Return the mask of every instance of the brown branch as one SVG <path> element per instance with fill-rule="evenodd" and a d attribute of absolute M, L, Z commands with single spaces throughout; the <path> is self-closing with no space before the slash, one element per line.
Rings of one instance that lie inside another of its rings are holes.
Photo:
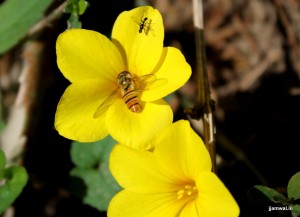
<path fill-rule="evenodd" d="M 197 106 L 193 110 L 201 109 L 196 111 L 201 117 L 203 124 L 203 139 L 207 149 L 211 157 L 212 163 L 212 171 L 216 173 L 216 163 L 215 140 L 215 128 L 212 109 L 211 106 L 211 102 L 208 78 L 206 59 L 206 55 L 204 39 L 203 20 L 203 13 L 202 0 L 194 0 L 194 25 L 196 48 L 196 60 L 197 58 L 196 64 L 198 89 Z"/>
<path fill-rule="evenodd" d="M 28 130 L 28 124 L 31 119 L 32 115 L 32 109 L 36 102 L 36 96 L 38 89 L 39 82 L 42 65 L 42 59 L 44 50 L 44 46 L 41 42 L 37 42 L 31 41 L 26 45 L 24 50 L 22 54 L 22 58 L 21 63 L 16 59 L 15 64 L 22 64 L 21 73 L 19 79 L 20 86 L 18 90 L 17 97 L 9 113 L 9 116 L 7 121 L 7 125 L 4 130 L 0 134 L 0 140 L 1 148 L 5 152 L 7 160 L 7 164 L 10 165 L 14 164 L 20 160 L 19 157 L 23 153 L 27 139 L 26 131 Z"/>
<path fill-rule="evenodd" d="M 255 68 L 244 76 L 242 78 L 238 83 L 238 90 L 241 91 L 246 91 L 253 87 L 254 85 L 261 77 L 267 70 L 272 65 L 279 60 L 282 56 L 282 51 L 278 49 L 274 49 L 270 50 L 265 59 L 258 64 Z"/>
<path fill-rule="evenodd" d="M 282 57 L 282 51 L 278 49 L 272 49 L 267 55 L 260 63 L 250 71 L 245 74 L 245 75 L 238 79 L 236 79 L 228 83 L 228 84 L 217 89 L 219 97 L 224 97 L 235 93 L 238 91 L 243 91 L 241 92 L 249 91 L 260 79 L 265 72 L 276 62 Z"/>
<path fill-rule="evenodd" d="M 287 15 L 284 10 L 282 6 L 281 0 L 273 0 L 275 1 L 275 5 L 278 12 L 279 19 L 281 22 L 284 28 L 287 35 L 289 45 L 291 45 L 292 46 L 297 44 L 297 41 L 295 33 L 290 24 Z"/>
<path fill-rule="evenodd" d="M 56 20 L 60 18 L 64 11 L 65 5 L 66 7 L 67 2 L 66 1 L 63 3 L 53 11 L 46 17 L 44 18 L 40 21 L 34 26 L 29 30 L 28 35 L 29 36 L 31 36 L 38 32 L 42 31 L 44 28 L 51 27 L 51 24 Z"/>

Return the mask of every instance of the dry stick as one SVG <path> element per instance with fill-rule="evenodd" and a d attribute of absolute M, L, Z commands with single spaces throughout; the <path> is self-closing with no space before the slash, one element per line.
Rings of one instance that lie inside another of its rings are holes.
<path fill-rule="evenodd" d="M 281 1 L 279 0 L 275 0 L 275 5 L 278 12 L 279 19 L 281 22 L 286 32 L 288 40 L 289 45 L 291 46 L 297 44 L 297 41 L 295 33 L 291 26 L 288 18 L 286 13 L 285 12 Z"/>
<path fill-rule="evenodd" d="M 234 94 L 239 91 L 241 92 L 245 92 L 250 90 L 261 78 L 263 74 L 267 72 L 267 68 L 268 69 L 281 58 L 282 58 L 282 51 L 279 49 L 274 48 L 270 50 L 266 57 L 262 60 L 250 71 L 240 78 L 237 79 L 230 82 L 226 85 L 217 89 L 218 95 L 222 97 L 226 97 L 226 96 Z"/>
<path fill-rule="evenodd" d="M 14 63 L 16 65 L 22 65 L 21 72 L 19 79 L 20 86 L 18 90 L 17 97 L 10 111 L 6 127 L 4 129 L 0 134 L 1 149 L 5 152 L 8 165 L 12 165 L 17 163 L 20 159 L 20 157 L 24 151 L 25 147 L 28 137 L 27 133 L 29 128 L 29 120 L 31 120 L 32 115 L 32 109 L 36 104 L 36 100 L 35 96 L 38 89 L 38 82 L 40 78 L 41 69 L 42 65 L 41 64 L 44 50 L 44 46 L 41 42 L 31 41 L 26 44 L 22 56 L 22 61 L 19 61 L 17 57 Z"/>
<path fill-rule="evenodd" d="M 211 105 L 211 101 L 209 87 L 207 69 L 206 60 L 206 56 L 204 40 L 203 15 L 203 11 L 202 0 L 193 0 L 193 10 L 195 36 L 196 48 L 196 61 L 197 65 L 196 65 L 198 88 L 198 92 L 197 103 L 199 107 L 204 111 L 200 114 L 203 122 L 203 130 L 204 142 L 210 154 L 212 162 L 212 171 L 216 173 L 216 163 L 215 140 L 215 128 L 212 111 Z"/>
<path fill-rule="evenodd" d="M 67 1 L 65 1 L 53 11 L 46 17 L 39 22 L 29 30 L 28 35 L 29 36 L 30 36 L 38 32 L 39 32 L 45 28 L 51 26 L 51 23 L 59 18 L 60 18 L 64 11 L 66 4 L 67 6 Z"/>

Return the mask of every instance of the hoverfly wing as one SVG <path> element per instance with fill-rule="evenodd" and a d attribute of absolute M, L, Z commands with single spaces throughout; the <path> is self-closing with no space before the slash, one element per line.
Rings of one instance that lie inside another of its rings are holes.
<path fill-rule="evenodd" d="M 99 117 L 112 103 L 114 98 L 118 91 L 118 88 L 116 89 L 101 103 L 95 112 L 93 116 L 95 118 Z"/>
<path fill-rule="evenodd" d="M 160 87 L 166 84 L 168 81 L 166 78 L 161 78 L 159 79 L 158 79 L 150 83 L 146 83 L 145 88 L 144 86 L 144 90 L 153 89 L 155 89 Z"/>
<path fill-rule="evenodd" d="M 146 74 L 144 75 L 137 78 L 137 79 L 142 82 L 150 83 L 155 81 L 156 79 L 157 81 L 157 76 L 154 74 Z"/>
<path fill-rule="evenodd" d="M 139 82 L 141 85 L 140 89 L 144 90 L 153 89 L 160 87 L 166 84 L 169 81 L 165 78 L 159 78 L 159 80 L 155 74 L 147 74 L 138 78 Z"/>

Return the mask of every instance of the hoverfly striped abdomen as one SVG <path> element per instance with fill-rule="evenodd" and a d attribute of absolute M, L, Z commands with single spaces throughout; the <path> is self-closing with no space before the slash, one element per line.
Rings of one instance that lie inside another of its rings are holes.
<path fill-rule="evenodd" d="M 125 71 L 124 71 L 120 73 L 118 77 L 118 84 L 121 92 L 122 98 L 125 103 L 130 111 L 135 112 L 139 112 L 142 110 L 142 106 L 139 103 L 138 96 L 132 76 L 129 72 Z"/>

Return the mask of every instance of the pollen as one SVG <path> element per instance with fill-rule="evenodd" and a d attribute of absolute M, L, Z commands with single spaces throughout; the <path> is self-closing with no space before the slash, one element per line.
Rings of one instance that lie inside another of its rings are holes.
<path fill-rule="evenodd" d="M 177 199 L 191 198 L 191 199 L 197 196 L 198 192 L 198 191 L 195 185 L 185 185 L 184 187 L 177 191 Z"/>

